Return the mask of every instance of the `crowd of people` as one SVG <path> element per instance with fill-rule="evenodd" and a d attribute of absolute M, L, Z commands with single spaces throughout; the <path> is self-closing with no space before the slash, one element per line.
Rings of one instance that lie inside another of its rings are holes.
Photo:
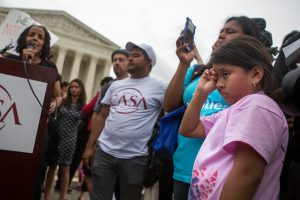
<path fill-rule="evenodd" d="M 111 55 L 111 60 L 116 79 L 106 77 L 102 79 L 98 93 L 87 104 L 84 84 L 79 78 L 67 82 L 57 73 L 51 104 L 49 110 L 50 115 L 57 115 L 57 130 L 46 129 L 45 134 L 50 136 L 41 159 L 45 161 L 40 174 L 39 186 L 35 192 L 35 199 L 40 199 L 43 187 L 45 200 L 50 200 L 54 178 L 58 167 L 58 180 L 55 189 L 60 192 L 59 200 L 67 199 L 68 188 L 77 169 L 81 169 L 84 178 L 79 199 L 83 200 L 82 193 L 88 191 L 90 198 L 94 200 L 140 200 L 148 167 L 148 143 L 152 135 L 154 125 L 159 118 L 161 112 L 171 112 L 183 105 L 187 106 L 178 133 L 177 147 L 171 161 L 162 162 L 165 166 L 158 192 L 158 200 L 243 199 L 296 199 L 300 191 L 287 189 L 288 175 L 282 173 L 283 163 L 289 167 L 284 158 L 288 148 L 288 140 L 299 134 L 299 118 L 288 115 L 282 107 L 278 92 L 282 78 L 288 72 L 273 70 L 274 57 L 271 51 L 272 39 L 261 33 L 262 29 L 255 20 L 244 16 L 233 16 L 226 20 L 213 47 L 209 62 L 204 63 L 196 47 L 189 51 L 180 34 L 176 42 L 176 52 L 179 62 L 177 69 L 170 82 L 166 84 L 150 75 L 152 69 L 156 64 L 157 59 L 155 50 L 148 44 L 127 43 L 124 49 L 114 50 Z M 3 57 L 56 69 L 56 65 L 50 59 L 50 34 L 44 26 L 31 25 L 19 37 L 16 50 L 20 56 L 3 53 Z M 300 63 L 300 54 L 293 61 L 290 66 Z M 294 120 L 292 125 L 288 124 L 289 119 Z M 197 64 L 190 65 L 195 60 Z M 276 77 L 280 72 L 281 78 Z"/>

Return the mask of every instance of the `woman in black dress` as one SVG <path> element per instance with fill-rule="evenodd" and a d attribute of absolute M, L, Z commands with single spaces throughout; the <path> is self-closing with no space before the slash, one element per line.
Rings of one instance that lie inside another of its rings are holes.
<path fill-rule="evenodd" d="M 52 183 L 54 178 L 55 171 L 58 164 L 61 171 L 60 199 L 58 199 L 62 200 L 66 199 L 67 191 L 69 180 L 69 167 L 72 161 L 76 145 L 78 126 L 80 122 L 81 116 L 81 111 L 86 101 L 86 96 L 84 86 L 81 80 L 75 79 L 70 82 L 70 85 L 68 89 L 67 96 L 63 101 L 62 105 L 59 109 L 58 120 L 59 123 L 58 128 L 58 134 L 59 138 L 58 143 L 58 155 L 55 164 L 50 165 L 49 171 L 48 171 L 44 198 L 45 200 L 49 199 L 51 190 Z"/>

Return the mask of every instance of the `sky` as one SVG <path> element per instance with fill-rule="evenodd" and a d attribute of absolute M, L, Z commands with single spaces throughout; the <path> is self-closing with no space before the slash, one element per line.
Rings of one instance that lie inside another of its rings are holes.
<path fill-rule="evenodd" d="M 207 61 L 211 52 L 211 47 L 218 36 L 219 31 L 222 27 L 227 17 L 245 15 L 249 17 L 263 17 L 267 23 L 267 30 L 272 33 L 273 39 L 273 46 L 280 46 L 282 40 L 284 36 L 293 30 L 300 30 L 300 0 L 206 0 L 153 0 L 149 1 L 141 0 L 38 0 L 0 0 L 0 7 L 26 8 L 35 9 L 63 10 L 115 43 L 123 49 L 128 41 L 140 44 L 145 43 L 151 45 L 157 54 L 158 60 L 151 73 L 153 75 L 167 82 L 171 79 L 175 72 L 179 62 L 175 52 L 176 48 L 175 42 L 184 26 L 186 17 L 190 17 L 196 26 L 195 43 L 204 61 Z"/>

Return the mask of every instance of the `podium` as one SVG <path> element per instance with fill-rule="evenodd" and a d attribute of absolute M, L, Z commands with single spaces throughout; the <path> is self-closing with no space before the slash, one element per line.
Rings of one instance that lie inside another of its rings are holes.
<path fill-rule="evenodd" d="M 0 57 L 0 157 L 1 161 L 0 168 L 0 191 L 1 199 L 18 200 L 22 199 L 27 200 L 33 199 L 39 184 L 39 175 L 42 165 L 42 153 L 45 149 L 43 142 L 46 136 L 45 131 L 47 119 L 47 115 L 43 111 L 36 98 L 37 96 L 46 112 L 48 111 L 53 93 L 57 71 L 52 68 L 28 64 L 25 67 L 23 62 Z M 32 87 L 33 91 L 29 87 L 28 79 Z M 27 76 L 25 72 L 26 68 Z"/>

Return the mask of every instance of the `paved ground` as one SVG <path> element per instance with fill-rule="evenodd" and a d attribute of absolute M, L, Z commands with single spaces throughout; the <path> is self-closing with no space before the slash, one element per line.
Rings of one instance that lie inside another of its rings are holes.
<path fill-rule="evenodd" d="M 79 200 L 80 191 L 76 188 L 77 182 L 74 182 L 71 184 L 72 192 L 68 193 L 67 200 Z M 51 198 L 49 199 L 54 200 L 58 200 L 59 198 L 59 192 L 54 191 L 54 185 L 52 191 L 51 195 Z M 80 200 L 90 200 L 88 193 L 89 192 L 85 192 L 82 199 Z M 43 198 L 44 197 L 40 198 L 43 199 Z"/>
<path fill-rule="evenodd" d="M 90 200 L 88 192 L 84 192 L 83 197 L 82 199 L 79 199 L 80 193 L 80 191 L 78 187 L 78 177 L 76 173 L 71 186 L 72 191 L 67 195 L 67 200 Z M 146 189 L 146 191 L 145 192 L 149 194 L 147 195 L 142 195 L 141 200 L 157 200 L 158 198 L 158 193 L 154 190 L 158 190 L 158 184 L 155 184 L 153 188 L 153 190 Z M 50 198 L 50 200 L 58 200 L 59 198 L 59 192 L 55 191 L 54 190 L 54 185 L 56 181 L 56 179 L 53 184 L 52 192 Z M 42 193 L 42 197 L 41 200 L 43 200 L 43 197 L 44 193 Z M 114 198 L 111 200 L 115 200 Z"/>
<path fill-rule="evenodd" d="M 90 200 L 88 193 L 89 192 L 85 192 L 82 199 L 79 199 L 80 191 L 74 186 L 78 183 L 72 183 L 71 188 L 72 188 L 72 192 L 70 192 L 67 196 L 67 200 Z M 147 198 L 142 195 L 141 200 L 157 200 L 158 198 L 157 194 L 152 194 L 152 197 L 150 193 Z M 59 192 L 54 191 L 54 185 L 53 188 L 50 200 L 58 200 L 59 198 Z M 41 200 L 43 200 L 43 193 L 42 196 Z M 114 200 L 115 200 L 115 198 L 111 199 Z"/>

